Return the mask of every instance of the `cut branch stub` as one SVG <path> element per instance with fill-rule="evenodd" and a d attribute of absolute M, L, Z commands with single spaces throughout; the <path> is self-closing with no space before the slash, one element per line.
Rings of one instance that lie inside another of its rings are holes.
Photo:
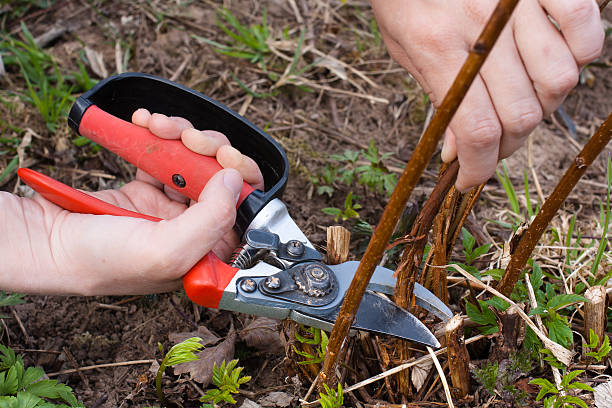
<path fill-rule="evenodd" d="M 399 218 L 414 188 L 435 151 L 437 145 L 493 46 L 510 17 L 519 0 L 500 0 L 473 47 L 461 69 L 416 147 L 401 176 L 362 259 L 348 290 L 330 337 L 321 377 L 324 383 L 333 384 L 338 354 L 341 346 L 348 334 L 361 300 L 376 266 L 381 258 Z"/>
<path fill-rule="evenodd" d="M 584 305 L 584 337 L 587 342 L 590 342 L 590 330 L 593 330 L 594 334 L 598 336 L 599 340 L 597 347 L 601 346 L 605 333 L 606 319 L 607 321 L 606 310 L 606 304 L 607 300 L 606 289 L 604 286 L 593 286 L 586 291 L 584 295 L 587 301 Z"/>
<path fill-rule="evenodd" d="M 460 315 L 456 315 L 446 323 L 445 331 L 449 368 L 452 385 L 456 393 L 454 396 L 460 399 L 464 398 L 469 393 L 470 387 L 470 379 L 469 368 L 470 358 L 465 343 L 463 325 L 463 320 Z"/>
<path fill-rule="evenodd" d="M 512 256 L 504 274 L 497 287 L 498 291 L 507 296 L 511 293 L 519 277 L 534 249 L 550 222 L 565 200 L 587 169 L 606 146 L 612 137 L 612 113 L 603 123 L 576 157 L 549 197 L 544 203 L 534 219 L 522 236 Z"/>

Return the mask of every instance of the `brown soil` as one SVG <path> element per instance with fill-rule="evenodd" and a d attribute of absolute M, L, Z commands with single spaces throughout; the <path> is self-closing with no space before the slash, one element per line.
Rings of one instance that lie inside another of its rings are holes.
<path fill-rule="evenodd" d="M 117 71 L 116 46 L 121 45 L 121 55 L 130 49 L 126 70 L 146 72 L 170 78 L 195 89 L 237 110 L 280 142 L 289 154 L 292 172 L 283 198 L 295 220 L 316 245 L 325 246 L 325 227 L 335 222 L 320 209 L 331 206 L 342 207 L 349 188 L 337 183 L 334 196 L 317 195 L 310 180 L 330 161 L 327 154 L 366 148 L 372 138 L 382 152 L 393 153 L 385 164 L 392 170 L 404 165 L 422 130 L 428 108 L 421 89 L 388 56 L 381 41 L 372 35 L 369 26 L 373 18 L 366 1 L 347 6 L 335 1 L 299 2 L 299 16 L 290 5 L 295 2 L 238 0 L 222 2 L 243 22 L 258 24 L 266 7 L 273 38 L 281 40 L 284 28 L 289 30 L 288 46 L 278 43 L 278 50 L 291 58 L 301 26 L 306 28 L 304 46 L 310 46 L 355 68 L 373 83 L 350 71 L 345 81 L 323 66 L 312 67 L 303 75 L 311 81 L 335 89 L 304 91 L 292 85 L 282 86 L 274 97 L 251 98 L 234 78 L 260 93 L 271 92 L 272 80 L 255 64 L 215 53 L 213 47 L 195 38 L 199 35 L 222 43 L 229 40 L 215 23 L 215 2 L 138 1 L 134 2 L 57 0 L 48 9 L 28 8 L 23 13 L 0 7 L 3 33 L 21 37 L 20 23 L 25 23 L 35 38 L 56 27 L 70 28 L 46 47 L 65 73 L 78 71 L 78 61 L 85 61 L 83 49 L 87 46 L 100 54 L 109 75 Z M 165 294 L 135 298 L 30 296 L 3 320 L 2 342 L 22 352 L 27 362 L 43 367 L 47 373 L 92 365 L 160 358 L 158 342 L 169 348 L 168 334 L 189 331 L 202 324 L 222 337 L 228 334 L 231 320 L 238 331 L 244 326 L 245 316 L 194 307 L 183 294 Z M 12 127 L 32 129 L 36 134 L 22 163 L 77 188 L 91 191 L 115 187 L 134 176 L 134 168 L 106 151 L 73 145 L 74 134 L 62 123 L 54 134 L 47 129 L 37 110 L 10 93 L 24 91 L 24 82 L 14 64 L 1 79 L 3 89 L 0 96 L 11 103 L 1 106 L 0 136 L 12 136 Z M 609 40 L 599 66 L 588 69 L 594 81 L 577 86 L 563 107 L 579 131 L 572 137 L 558 114 L 546 120 L 534 133 L 533 162 L 545 195 L 550 191 L 580 146 L 612 110 L 612 76 L 609 72 L 612 44 Z M 87 407 L 147 406 L 158 405 L 150 363 L 90 370 L 53 377 L 71 386 Z M 254 401 L 268 394 L 271 387 L 283 386 L 282 391 L 302 397 L 311 384 L 295 385 L 291 378 L 295 373 L 283 364 L 284 352 L 262 353 L 239 341 L 235 352 L 246 372 L 256 378 L 244 387 Z M 581 213 L 580 223 L 592 227 L 592 219 L 605 192 L 605 161 L 597 161 L 586 177 L 591 183 L 581 183 L 567 203 L 566 213 Z M 490 180 L 475 211 L 477 220 L 499 219 L 507 201 L 497 180 Z M 199 389 L 185 378 L 166 375 L 164 385 L 169 396 L 187 406 L 198 406 Z M 375 226 L 384 206 L 385 197 L 356 186 L 362 218 Z M 522 189 L 528 154 L 524 149 L 507 162 L 513 182 Z M 435 158 L 412 199 L 422 203 L 435 182 L 439 161 Z M 1 189 L 21 194 L 27 191 L 13 174 L 0 183 Z M 499 242 L 506 240 L 509 232 L 489 223 L 489 231 Z M 445 402 L 438 383 L 428 401 Z M 308 51 L 298 67 L 314 62 L 319 57 Z M 268 66 L 274 70 L 286 63 L 274 56 Z M 11 159 L 0 154 L 0 174 Z M 476 396 L 469 405 L 480 406 L 487 398 Z M 355 242 L 352 257 L 358 259 L 361 255 Z M 386 98 L 386 103 L 375 102 L 371 98 Z M 99 79 L 88 65 L 88 74 Z"/>

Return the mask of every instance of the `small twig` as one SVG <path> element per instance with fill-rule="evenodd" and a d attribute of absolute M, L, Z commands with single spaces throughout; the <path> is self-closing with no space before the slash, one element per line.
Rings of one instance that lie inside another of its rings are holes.
<path fill-rule="evenodd" d="M 502 279 L 497 286 L 497 290 L 507 296 L 511 293 L 528 259 L 554 216 L 587 169 L 612 138 L 612 115 L 611 113 L 576 157 L 549 197 L 544 203 L 528 228 L 523 234 L 510 260 Z"/>
<path fill-rule="evenodd" d="M 437 145 L 453 116 L 467 92 L 517 4 L 519 0 L 500 0 L 468 56 L 460 71 L 415 149 L 401 176 L 370 241 L 349 288 L 330 337 L 321 376 L 324 382 L 333 383 L 339 350 L 348 333 L 368 283 L 381 258 L 398 220 L 414 188 L 434 153 Z"/>
<path fill-rule="evenodd" d="M 29 345 L 31 345 L 32 341 L 25 328 L 19 316 L 16 312 L 14 308 L 11 305 L 10 310 L 13 316 L 17 322 L 19 327 L 22 332 L 23 333 L 25 342 Z"/>
<path fill-rule="evenodd" d="M 97 303 L 96 307 L 104 309 L 106 309 L 123 312 L 127 312 L 129 310 L 128 307 L 115 305 L 111 304 Z"/>
<path fill-rule="evenodd" d="M 550 350 L 557 359 L 566 366 L 569 366 L 573 357 L 574 353 L 557 343 L 549 339 L 533 322 L 520 308 L 516 306 L 516 303 L 495 289 L 487 285 L 486 284 L 485 289 L 494 295 L 499 297 L 508 303 L 512 306 L 516 307 L 518 313 L 525 321 L 530 328 L 531 328 L 544 344 L 546 348 Z M 444 267 L 452 267 L 472 282 L 480 282 L 476 278 L 466 271 L 460 266 L 456 264 L 450 264 Z"/>
<path fill-rule="evenodd" d="M 16 352 L 24 352 L 39 353 L 54 354 L 58 355 L 62 354 L 62 352 L 54 350 L 34 349 L 28 349 L 14 348 L 12 349 Z"/>
<path fill-rule="evenodd" d="M 147 364 L 151 364 L 157 360 L 132 360 L 134 361 L 129 361 L 114 363 L 108 363 L 96 365 L 80 367 L 77 369 L 70 369 L 62 370 L 57 372 L 49 373 L 47 377 L 53 377 L 65 374 L 70 374 L 75 373 L 79 371 L 86 371 L 101 368 L 105 368 L 127 366 L 134 365 Z"/>
<path fill-rule="evenodd" d="M 78 371 L 76 371 L 86 388 L 90 390 L 89 382 L 82 372 L 79 367 L 79 365 L 76 360 L 65 346 L 62 349 L 64 354 L 66 357 L 75 368 Z"/>
<path fill-rule="evenodd" d="M 427 346 L 427 350 L 432 359 L 437 370 L 441 381 L 442 382 L 447 402 L 450 408 L 455 408 L 453 403 L 452 398 L 448 384 L 443 370 L 436 355 L 431 347 Z"/>

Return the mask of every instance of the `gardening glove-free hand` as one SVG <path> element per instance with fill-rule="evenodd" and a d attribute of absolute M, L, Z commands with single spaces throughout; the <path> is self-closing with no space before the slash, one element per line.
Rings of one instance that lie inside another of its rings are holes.
<path fill-rule="evenodd" d="M 198 201 L 190 206 L 187 199 L 176 192 L 165 187 L 144 172 L 138 171 L 136 179 L 117 190 L 100 191 L 92 195 L 120 207 L 165 219 L 158 223 L 136 218 L 92 215 L 72 213 L 53 204 L 38 195 L 31 199 L 17 197 L 0 191 L 0 260 L 0 287 L 5 290 L 30 293 L 98 295 L 146 294 L 173 290 L 180 287 L 182 276 L 211 249 L 222 258 L 227 258 L 238 243 L 232 228 L 235 218 L 235 206 L 244 179 L 260 189 L 263 184 L 263 178 L 256 164 L 230 146 L 224 135 L 211 131 L 195 131 L 185 119 L 167 117 L 140 110 L 134 113 L 133 123 L 148 127 L 157 136 L 167 138 L 181 138 L 190 149 L 203 154 L 214 155 L 225 169 L 216 174 L 207 184 Z"/>
<path fill-rule="evenodd" d="M 596 0 L 521 0 L 450 124 L 445 137 L 441 158 L 448 163 L 458 156 L 460 169 L 456 183 L 457 188 L 462 191 L 486 181 L 494 172 L 498 159 L 507 157 L 520 147 L 528 135 L 543 118 L 554 111 L 578 82 L 580 69 L 599 55 L 603 47 L 604 33 Z M 496 5 L 498 0 L 370 0 L 384 40 L 392 57 L 408 70 L 422 86 L 435 106 L 439 106 L 478 36 Z"/>

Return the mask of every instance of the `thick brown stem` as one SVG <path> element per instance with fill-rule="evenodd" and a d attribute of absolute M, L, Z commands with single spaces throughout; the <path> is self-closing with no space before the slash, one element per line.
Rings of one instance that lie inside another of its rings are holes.
<path fill-rule="evenodd" d="M 321 377 L 323 382 L 333 383 L 339 350 L 349 331 L 368 283 L 381 258 L 399 218 L 414 188 L 431 158 L 443 134 L 504 27 L 519 0 L 500 0 L 468 56 L 460 71 L 414 151 L 401 176 L 362 259 L 349 288 L 330 337 Z"/>
<path fill-rule="evenodd" d="M 469 393 L 470 387 L 470 379 L 469 366 L 470 358 L 464 341 L 463 320 L 460 315 L 456 315 L 450 319 L 446 325 L 446 343 L 450 375 L 453 387 L 456 393 L 454 396 L 460 399 L 464 398 Z"/>
<path fill-rule="evenodd" d="M 587 342 L 590 342 L 590 329 L 599 337 L 598 349 L 601 345 L 605 334 L 606 316 L 606 300 L 607 302 L 606 289 L 604 286 L 593 286 L 586 291 L 584 296 L 587 300 L 584 305 L 584 337 Z M 583 349 L 583 353 L 587 351 Z"/>
<path fill-rule="evenodd" d="M 605 147 L 612 137 L 612 113 L 590 139 L 572 163 L 549 197 L 544 203 L 529 227 L 523 234 L 510 260 L 502 279 L 496 289 L 503 294 L 509 296 L 518 280 L 521 272 L 525 266 L 533 250 L 555 214 L 589 166 Z"/>

